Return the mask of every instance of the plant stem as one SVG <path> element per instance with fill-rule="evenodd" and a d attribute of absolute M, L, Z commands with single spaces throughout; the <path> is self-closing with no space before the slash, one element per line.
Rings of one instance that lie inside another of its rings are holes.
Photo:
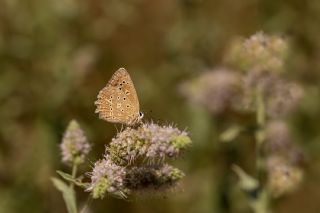
<path fill-rule="evenodd" d="M 72 178 L 75 179 L 76 178 L 77 170 L 77 165 L 78 164 L 74 163 L 72 169 Z M 74 187 L 74 183 L 72 182 L 70 182 L 70 187 L 73 191 Z"/>
<path fill-rule="evenodd" d="M 75 207 L 75 211 L 78 212 L 77 210 L 77 206 L 76 195 L 74 188 L 74 183 L 72 182 L 71 181 L 69 186 L 71 191 L 71 194 L 72 192 L 74 198 L 73 200 L 74 204 L 73 204 Z M 78 165 L 77 163 L 73 163 L 72 172 L 72 178 L 75 179 L 77 174 L 77 169 Z"/>
<path fill-rule="evenodd" d="M 255 133 L 256 145 L 256 167 L 257 179 L 259 182 L 261 191 L 260 192 L 256 200 L 253 208 L 255 213 L 269 213 L 269 204 L 270 200 L 269 195 L 266 188 L 263 185 L 263 175 L 265 168 L 264 163 L 265 165 L 265 160 L 263 156 L 262 149 L 263 144 L 265 141 L 265 132 L 266 116 L 264 98 L 261 89 L 257 88 L 256 93 L 256 120 L 258 128 Z"/>
<path fill-rule="evenodd" d="M 264 142 L 265 138 L 265 125 L 266 121 L 265 108 L 263 95 L 261 90 L 257 89 L 256 94 L 256 120 L 258 128 L 256 132 L 255 131 L 256 147 L 256 165 L 257 177 L 259 181 L 261 181 L 263 169 L 264 160 L 262 156 L 262 146 Z"/>

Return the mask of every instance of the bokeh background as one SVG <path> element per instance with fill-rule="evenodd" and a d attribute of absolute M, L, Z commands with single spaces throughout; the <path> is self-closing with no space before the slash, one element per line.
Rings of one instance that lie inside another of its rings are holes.
<path fill-rule="evenodd" d="M 97 93 L 107 82 L 114 71 L 121 67 L 127 68 L 135 84 L 139 97 L 141 107 L 147 119 L 165 123 L 173 123 L 182 129 L 187 128 L 193 141 L 192 147 L 176 164 L 187 174 L 178 193 L 156 198 L 125 201 L 110 197 L 100 200 L 89 201 L 88 212 L 186 212 L 251 212 L 244 198 L 239 192 L 231 198 L 227 195 L 236 183 L 236 178 L 230 170 L 230 154 L 218 140 L 219 122 L 204 109 L 189 104 L 178 92 L 179 84 L 198 75 L 205 70 L 222 65 L 222 58 L 229 43 L 238 36 L 247 37 L 259 31 L 284 35 L 290 37 L 292 49 L 287 65 L 291 77 L 305 87 L 305 97 L 298 111 L 289 118 L 295 140 L 303 149 L 306 155 L 305 178 L 298 191 L 277 200 L 274 204 L 275 212 L 320 212 L 320 154 L 320 59 L 320 1 L 314 0 L 305 1 L 295 0 L 274 1 L 264 0 L 177 0 L 173 1 L 123 0 L 0 0 L 0 212 L 12 213 L 19 212 L 67 212 L 60 193 L 54 188 L 50 179 L 57 169 L 68 171 L 68 167 L 62 165 L 58 146 L 66 126 L 71 119 L 77 119 L 86 132 L 94 148 L 87 161 L 93 162 L 102 156 L 105 146 L 117 132 L 114 126 L 97 118 L 94 105 Z M 253 142 L 238 144 L 242 153 L 238 162 L 249 172 L 253 170 L 252 158 Z M 79 190 L 78 197 L 80 204 L 86 204 L 88 194 Z M 89 170 L 90 166 L 81 168 L 83 173 Z"/>

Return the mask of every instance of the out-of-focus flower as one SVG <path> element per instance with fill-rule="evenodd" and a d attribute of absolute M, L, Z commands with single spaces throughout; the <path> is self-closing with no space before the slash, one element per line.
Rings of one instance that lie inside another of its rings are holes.
<path fill-rule="evenodd" d="M 302 181 L 303 179 L 303 172 L 300 168 L 290 164 L 284 158 L 277 156 L 272 157 L 274 158 L 269 158 L 268 163 L 267 161 L 268 175 L 268 182 L 267 184 L 268 188 L 274 197 L 278 197 L 285 194 L 289 193 L 296 189 Z"/>
<path fill-rule="evenodd" d="M 198 105 L 203 106 L 211 112 L 215 114 L 220 113 L 227 109 L 232 109 L 236 108 L 239 103 L 240 97 L 242 93 L 241 86 L 241 75 L 237 72 L 222 68 L 210 71 L 204 73 L 197 78 L 189 82 L 185 82 L 180 88 L 181 93 L 185 96 L 192 102 Z"/>
<path fill-rule="evenodd" d="M 110 144 L 106 150 L 113 162 L 117 163 L 119 165 L 127 165 L 131 163 L 139 158 L 143 160 L 148 160 L 149 163 L 160 161 L 163 161 L 165 157 L 176 157 L 191 143 L 191 139 L 188 137 L 187 133 L 171 126 L 160 126 L 154 123 L 145 123 L 135 129 L 128 127 L 123 131 L 117 134 L 116 138 L 113 138 Z"/>
<path fill-rule="evenodd" d="M 167 164 L 161 165 L 155 165 L 139 167 L 133 167 L 129 169 L 126 175 L 125 182 L 125 186 L 132 192 L 138 192 L 143 191 L 163 189 L 174 186 L 180 179 L 184 177 L 184 173 L 182 171 Z"/>
<path fill-rule="evenodd" d="M 225 56 L 225 60 L 235 66 L 247 71 L 248 70 L 256 69 L 263 70 L 270 70 L 276 73 L 280 73 L 284 71 L 284 63 L 286 58 L 288 54 L 288 44 L 286 40 L 280 36 L 274 35 L 268 35 L 262 32 L 258 32 L 246 40 L 242 39 L 238 39 L 233 42 L 230 47 Z"/>
<path fill-rule="evenodd" d="M 243 84 L 246 92 L 253 92 L 256 90 L 258 90 L 262 92 L 264 96 L 268 96 L 273 93 L 274 87 L 274 86 L 282 83 L 280 77 L 274 74 L 268 70 L 253 69 L 249 71 L 243 77 Z"/>
<path fill-rule="evenodd" d="M 280 150 L 287 150 L 288 147 L 292 145 L 292 140 L 289 129 L 287 125 L 284 121 L 280 120 L 274 120 L 276 121 L 271 121 L 267 123 L 265 131 L 266 139 L 265 145 L 266 151 L 272 153 L 272 152 L 276 152 Z"/>
<path fill-rule="evenodd" d="M 62 155 L 62 161 L 69 164 L 80 164 L 84 162 L 85 158 L 90 151 L 91 150 L 91 146 L 88 142 L 83 130 L 81 128 L 77 122 L 78 121 L 72 120 L 69 124 L 66 131 L 65 132 L 60 147 Z"/>
<path fill-rule="evenodd" d="M 279 76 L 267 70 L 252 70 L 243 77 L 243 87 L 244 89 L 243 104 L 246 108 L 251 109 L 255 109 L 255 104 L 256 92 L 259 91 L 263 97 L 266 107 L 266 111 L 268 115 L 273 118 L 285 117 L 291 113 L 298 108 L 300 102 L 303 96 L 303 89 L 297 84 L 291 83 L 284 80 Z"/>
<path fill-rule="evenodd" d="M 87 45 L 89 46 L 84 46 L 76 50 L 73 56 L 72 64 L 70 69 L 71 69 L 78 75 L 75 77 L 82 77 L 86 75 L 92 68 L 97 58 L 98 53 L 97 49 L 93 46 Z"/>
<path fill-rule="evenodd" d="M 274 92 L 270 97 L 267 102 L 267 107 L 266 107 L 268 115 L 271 117 L 276 118 L 285 116 L 291 113 L 296 110 L 303 97 L 303 90 L 300 86 L 296 84 L 283 82 L 282 84 L 275 85 L 278 87 L 274 89 Z"/>
<path fill-rule="evenodd" d="M 126 170 L 125 167 L 122 167 L 115 164 L 110 160 L 108 156 L 105 156 L 105 158 L 96 162 L 94 165 L 93 171 L 90 173 L 91 181 L 90 185 L 87 189 L 87 191 L 91 191 L 92 193 L 93 198 L 102 198 L 104 197 L 106 192 L 108 192 L 112 194 L 120 196 L 124 196 L 124 179 L 126 174 Z"/>
<path fill-rule="evenodd" d="M 302 149 L 298 145 L 294 143 L 291 133 L 287 125 L 284 121 L 280 120 L 275 120 L 267 123 L 265 131 L 265 141 L 264 146 L 267 156 L 267 160 L 269 165 L 274 166 L 280 161 L 286 162 L 289 164 L 296 165 L 303 164 L 305 160 L 305 157 Z"/>

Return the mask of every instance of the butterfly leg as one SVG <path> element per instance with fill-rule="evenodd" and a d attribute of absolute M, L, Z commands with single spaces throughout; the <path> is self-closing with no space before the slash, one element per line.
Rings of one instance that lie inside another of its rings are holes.
<path fill-rule="evenodd" d="M 118 134 L 119 132 L 119 131 L 116 124 L 114 124 L 115 128 L 117 132 Z"/>

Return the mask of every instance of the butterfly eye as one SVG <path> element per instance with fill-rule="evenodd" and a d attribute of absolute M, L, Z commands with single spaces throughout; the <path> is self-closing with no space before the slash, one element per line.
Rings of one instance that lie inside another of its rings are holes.
<path fill-rule="evenodd" d="M 139 112 L 139 116 L 141 120 L 142 119 L 144 115 L 143 112 Z"/>

